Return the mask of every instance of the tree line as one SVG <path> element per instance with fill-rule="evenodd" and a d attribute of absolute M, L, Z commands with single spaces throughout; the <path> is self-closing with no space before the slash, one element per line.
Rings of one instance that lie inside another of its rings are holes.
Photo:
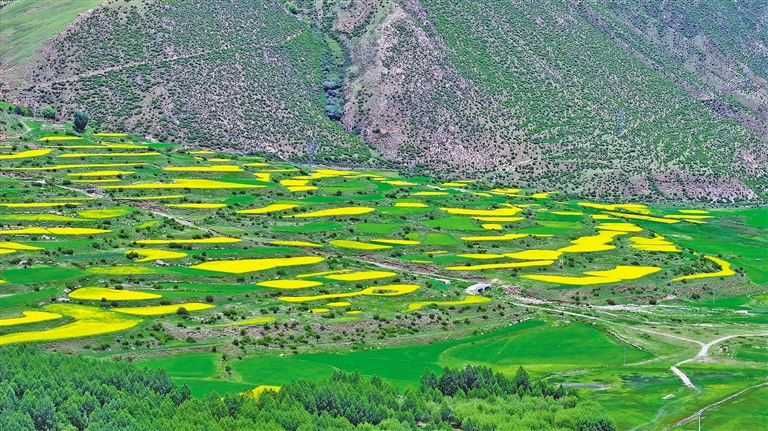
<path fill-rule="evenodd" d="M 59 353 L 47 353 L 34 346 L 14 346 L 0 350 L 0 429 L 13 430 L 186 430 L 276 430 L 299 431 L 340 430 L 463 430 L 467 431 L 538 430 L 613 431 L 618 429 L 604 410 L 594 402 L 581 399 L 574 390 L 566 396 L 562 387 L 553 387 L 542 381 L 531 379 L 522 366 L 511 379 L 486 367 L 467 366 L 462 369 L 444 368 L 439 377 L 430 369 L 425 370 L 417 389 L 407 388 L 403 394 L 377 376 L 367 378 L 359 372 L 349 373 L 338 371 L 325 380 L 294 380 L 277 392 L 265 391 L 257 397 L 250 393 L 229 393 L 222 396 L 213 391 L 200 398 L 193 398 L 188 385 L 176 385 L 164 370 L 142 369 L 127 361 L 95 359 Z"/>

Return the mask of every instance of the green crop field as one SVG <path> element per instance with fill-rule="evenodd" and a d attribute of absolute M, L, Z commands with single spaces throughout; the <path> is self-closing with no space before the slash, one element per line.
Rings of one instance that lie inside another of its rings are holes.
<path fill-rule="evenodd" d="M 723 209 L 700 205 L 619 204 L 571 198 L 530 190 L 511 191 L 488 181 L 450 183 L 426 177 L 406 178 L 395 172 L 303 167 L 272 158 L 174 146 L 149 146 L 141 136 L 51 133 L 38 126 L 0 152 L 0 176 L 6 177 L 0 207 L 0 345 L 36 341 L 46 348 L 128 360 L 151 369 L 167 369 L 174 382 L 187 384 L 193 394 L 240 392 L 262 386 L 283 386 L 302 378 L 321 380 L 340 370 L 378 376 L 401 392 L 418 385 L 425 368 L 440 374 L 444 367 L 485 366 L 512 377 L 522 365 L 537 379 L 572 390 L 605 406 L 621 429 L 656 430 L 767 378 L 762 340 L 767 313 L 763 246 L 767 241 L 760 219 L 766 208 Z M 682 361 L 679 368 L 695 388 L 690 388 L 669 368 Z M 696 358 L 702 344 L 715 340 L 704 361 Z M 475 290 L 477 283 L 488 283 L 488 290 Z"/>

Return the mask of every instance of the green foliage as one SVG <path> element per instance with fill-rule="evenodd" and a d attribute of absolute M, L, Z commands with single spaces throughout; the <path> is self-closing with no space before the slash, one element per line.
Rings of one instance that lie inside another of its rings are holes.
<path fill-rule="evenodd" d="M 80 132 L 84 132 L 90 118 L 86 113 L 79 111 L 75 111 L 73 115 L 74 117 L 74 130 Z"/>
<path fill-rule="evenodd" d="M 54 120 L 56 116 L 56 112 L 52 107 L 48 106 L 47 106 L 42 109 L 41 114 L 43 118 L 51 120 Z"/>
<path fill-rule="evenodd" d="M 617 429 L 601 408 L 576 396 L 563 397 L 563 388 L 554 389 L 540 382 L 530 384 L 521 369 L 515 379 L 507 379 L 485 367 L 470 367 L 456 371 L 446 369 L 443 374 L 454 382 L 450 390 L 431 386 L 434 376 L 424 378 L 430 385 L 407 389 L 403 397 L 398 397 L 396 389 L 375 376 L 367 380 L 360 372 L 348 373 L 337 371 L 329 379 L 293 381 L 278 392 L 266 391 L 256 399 L 247 394 L 230 393 L 222 397 L 213 391 L 200 399 L 191 398 L 189 387 L 175 385 L 164 370 L 140 369 L 125 361 L 101 361 L 58 353 L 44 354 L 38 349 L 24 346 L 0 349 L 0 428 L 17 430 L 98 429 L 186 430 L 203 429 L 216 431 L 227 429 L 272 430 L 344 430 L 413 429 L 417 421 L 427 424 L 428 429 L 461 427 L 466 430 L 514 429 L 519 431 L 536 430 L 611 431 Z"/>

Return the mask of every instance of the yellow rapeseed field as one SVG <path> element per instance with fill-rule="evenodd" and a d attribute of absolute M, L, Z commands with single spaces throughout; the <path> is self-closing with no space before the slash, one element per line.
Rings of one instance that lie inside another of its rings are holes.
<path fill-rule="evenodd" d="M 35 331 L 21 332 L 4 335 L 0 335 L 0 345 L 21 342 L 46 341 L 82 337 L 125 330 L 137 325 L 143 320 L 95 307 L 72 304 L 50 304 L 43 308 L 50 312 L 75 318 L 75 322 L 43 331 Z"/>
<path fill-rule="evenodd" d="M 6 249 L 21 250 L 42 250 L 42 248 L 19 243 L 15 242 L 0 242 L 0 248 Z"/>
<path fill-rule="evenodd" d="M 696 279 L 704 278 L 717 277 L 730 276 L 736 274 L 731 268 L 731 264 L 728 262 L 713 256 L 704 256 L 705 258 L 710 260 L 716 263 L 721 266 L 721 270 L 717 272 L 711 273 L 694 274 L 675 278 L 671 281 L 676 281 Z"/>
<path fill-rule="evenodd" d="M 138 263 L 141 262 L 145 262 L 166 259 L 174 259 L 186 257 L 188 253 L 158 249 L 134 249 L 132 250 L 127 250 L 126 254 L 132 253 L 136 253 L 139 255 L 144 257 L 139 259 L 133 260 Z"/>
<path fill-rule="evenodd" d="M 491 302 L 490 298 L 483 297 L 481 296 L 471 295 L 461 300 L 455 301 L 431 301 L 417 302 L 409 304 L 407 311 L 414 311 L 420 309 L 425 306 L 433 304 L 440 305 L 461 305 L 482 303 Z"/>
<path fill-rule="evenodd" d="M 47 141 L 65 141 L 78 140 L 82 140 L 83 138 L 82 137 L 74 136 L 47 136 L 45 137 L 40 138 L 37 140 L 42 142 Z"/>
<path fill-rule="evenodd" d="M 119 200 L 138 200 L 136 201 L 145 200 L 154 200 L 171 199 L 175 199 L 184 198 L 184 194 L 180 195 L 158 195 L 138 197 L 130 197 L 116 198 Z"/>
<path fill-rule="evenodd" d="M 136 173 L 133 171 L 108 170 L 99 170 L 101 171 L 96 171 L 77 173 L 68 173 L 67 176 L 78 177 L 103 176 L 107 176 L 128 175 Z"/>
<path fill-rule="evenodd" d="M 301 289 L 305 288 L 319 286 L 323 284 L 320 282 L 304 280 L 286 280 L 273 280 L 265 281 L 257 283 L 258 286 L 262 286 L 266 287 L 282 289 Z"/>
<path fill-rule="evenodd" d="M 191 268 L 209 271 L 232 273 L 237 274 L 271 269 L 279 267 L 316 264 L 325 260 L 323 257 L 313 256 L 303 256 L 301 257 L 269 258 L 261 259 L 226 260 L 216 261 L 210 261 L 191 266 Z"/>
<path fill-rule="evenodd" d="M 335 302 L 330 302 L 326 305 L 328 306 L 335 307 L 344 307 L 349 306 L 352 304 L 350 302 L 342 301 L 339 301 Z"/>
<path fill-rule="evenodd" d="M 194 303 L 183 303 L 171 305 L 152 306 L 140 307 L 118 307 L 110 309 L 113 311 L 126 314 L 144 316 L 168 314 L 176 313 L 178 309 L 182 307 L 189 311 L 198 311 L 206 309 L 214 308 L 214 305 L 202 303 Z"/>
<path fill-rule="evenodd" d="M 341 207 L 337 208 L 334 208 L 299 214 L 282 216 L 285 218 L 302 218 L 323 217 L 336 216 L 359 215 L 372 212 L 376 209 L 368 207 Z"/>
<path fill-rule="evenodd" d="M 304 241 L 280 240 L 274 240 L 269 242 L 270 244 L 277 245 L 292 246 L 301 247 L 322 247 L 321 244 Z"/>
<path fill-rule="evenodd" d="M 344 269 L 340 270 L 333 270 L 317 272 L 310 273 L 300 274 L 295 277 L 299 278 L 305 278 L 318 277 L 331 274 L 335 274 L 352 272 L 352 270 L 347 269 Z"/>
<path fill-rule="evenodd" d="M 504 227 L 500 224 L 492 223 L 484 223 L 486 224 L 482 224 L 481 227 L 488 230 L 502 230 L 503 228 Z"/>
<path fill-rule="evenodd" d="M 541 260 L 539 261 L 534 261 L 516 262 L 506 263 L 488 264 L 468 266 L 458 266 L 446 267 L 445 270 L 454 271 L 474 271 L 492 269 L 498 269 L 515 268 L 537 266 L 547 266 L 551 265 L 555 262 L 551 260 Z"/>
<path fill-rule="evenodd" d="M 639 250 L 646 251 L 673 252 L 680 252 L 681 250 L 661 236 L 656 234 L 654 238 L 647 238 L 635 236 L 630 237 L 629 240 L 633 243 L 629 246 Z"/>
<path fill-rule="evenodd" d="M 68 205 L 80 205 L 80 202 L 36 202 L 32 203 L 0 203 L 0 206 L 11 208 L 29 208 L 52 207 L 58 207 Z"/>
<path fill-rule="evenodd" d="M 278 299 L 288 302 L 305 302 L 326 299 L 333 299 L 367 295 L 376 296 L 396 296 L 411 293 L 420 288 L 420 286 L 416 285 L 401 284 L 399 285 L 394 285 L 374 286 L 355 292 L 317 295 L 313 296 L 303 296 L 281 297 Z"/>
<path fill-rule="evenodd" d="M 239 166 L 235 165 L 216 165 L 214 166 L 177 166 L 165 167 L 162 169 L 166 171 L 170 171 L 193 172 L 238 172 L 243 170 Z"/>
<path fill-rule="evenodd" d="M 110 167 L 122 167 L 129 166 L 133 167 L 145 165 L 147 163 L 96 163 L 92 164 L 63 164 L 46 166 L 40 167 L 8 168 L 9 170 L 32 171 L 45 171 L 65 169 L 97 168 Z M 0 168 L 1 170 L 6 168 Z"/>
<path fill-rule="evenodd" d="M 90 157 L 135 157 L 158 156 L 162 154 L 158 152 L 136 152 L 118 153 L 110 152 L 108 153 L 66 153 L 60 154 L 55 157 L 60 158 L 67 158 Z"/>
<path fill-rule="evenodd" d="M 59 318 L 64 317 L 60 314 L 42 311 L 22 311 L 23 317 L 11 318 L 6 318 L 0 319 L 0 327 L 5 326 L 9 326 L 30 323 L 59 319 Z"/>
<path fill-rule="evenodd" d="M 578 277 L 570 276 L 561 276 L 537 274 L 532 274 L 530 275 L 521 275 L 521 277 L 528 279 L 543 281 L 551 283 L 570 285 L 587 285 L 611 283 L 616 283 L 622 281 L 620 278 L 612 278 L 597 276 Z"/>
<path fill-rule="evenodd" d="M 508 233 L 510 234 L 487 236 L 481 236 L 461 237 L 462 240 L 467 241 L 501 241 L 512 240 L 522 238 L 528 236 L 527 234 Z"/>
<path fill-rule="evenodd" d="M 155 245 L 166 244 L 209 244 L 232 243 L 241 242 L 242 240 L 238 238 L 218 237 L 210 237 L 212 238 L 192 239 L 158 239 L 138 240 L 134 241 L 139 244 Z"/>
<path fill-rule="evenodd" d="M 363 242 L 348 240 L 333 240 L 329 243 L 337 247 L 364 250 L 379 250 L 391 248 L 393 246 L 386 245 L 365 243 Z"/>
<path fill-rule="evenodd" d="M 46 155 L 52 151 L 51 149 L 40 149 L 36 150 L 30 150 L 8 154 L 0 154 L 0 160 L 18 159 L 31 158 Z"/>
<path fill-rule="evenodd" d="M 246 188 L 251 189 L 264 188 L 267 186 L 246 184 L 204 179 L 174 179 L 172 183 L 146 183 L 112 186 L 102 186 L 102 188 L 144 189 L 182 189 L 186 188 L 193 189 L 223 189 Z"/>
<path fill-rule="evenodd" d="M 398 202 L 394 204 L 397 207 L 418 208 L 424 208 L 429 206 L 425 204 L 417 202 Z"/>
<path fill-rule="evenodd" d="M 417 245 L 421 243 L 418 241 L 413 240 L 393 239 L 372 239 L 371 241 L 379 243 L 399 245 Z"/>
<path fill-rule="evenodd" d="M 95 135 L 93 136 L 106 137 L 123 137 L 128 135 L 124 133 L 103 132 L 102 132 L 100 133 L 93 134 Z"/>
<path fill-rule="evenodd" d="M 584 272 L 584 274 L 601 277 L 614 278 L 618 278 L 622 280 L 630 280 L 637 279 L 656 272 L 661 271 L 661 268 L 649 266 L 624 266 L 620 265 L 611 270 L 591 271 Z"/>
<path fill-rule="evenodd" d="M 525 219 L 522 217 L 494 217 L 480 216 L 476 216 L 471 218 L 481 221 L 494 222 L 513 222 L 523 220 Z"/>
<path fill-rule="evenodd" d="M 614 231 L 601 231 L 598 235 L 581 237 L 571 241 L 572 245 L 558 249 L 558 251 L 569 253 L 575 253 L 594 252 L 612 250 L 616 247 L 612 245 L 608 245 L 616 236 L 624 234 L 626 232 Z"/>
<path fill-rule="evenodd" d="M 74 222 L 84 222 L 90 220 L 84 219 L 76 218 L 54 214 L 28 214 L 0 214 L 0 220 L 29 221 L 51 221 Z"/>
<path fill-rule="evenodd" d="M 642 231 L 642 228 L 633 224 L 629 223 L 601 223 L 596 226 L 596 229 L 601 230 L 621 232 L 627 233 L 630 232 L 638 232 Z"/>
<path fill-rule="evenodd" d="M 149 293 L 126 290 L 120 290 L 98 287 L 85 287 L 76 290 L 68 294 L 69 297 L 75 299 L 100 301 L 102 298 L 108 301 L 141 300 L 162 298 L 161 295 Z"/>
<path fill-rule="evenodd" d="M 562 251 L 556 250 L 537 250 L 533 249 L 517 252 L 510 253 L 506 253 L 502 256 L 516 259 L 527 260 L 556 260 L 562 253 Z"/>
<path fill-rule="evenodd" d="M 154 268 L 150 267 L 138 266 L 108 266 L 104 267 L 92 267 L 88 269 L 88 272 L 96 274 L 125 275 L 133 275 L 150 274 L 158 272 Z"/>
<path fill-rule="evenodd" d="M 129 210 L 125 208 L 113 208 L 111 209 L 100 209 L 86 210 L 78 211 L 78 214 L 82 217 L 90 219 L 99 219 L 112 218 L 122 216 L 129 213 Z"/>
<path fill-rule="evenodd" d="M 385 278 L 390 277 L 398 275 L 394 272 L 382 271 L 361 271 L 349 273 L 328 275 L 324 277 L 332 280 L 349 281 L 357 281 L 364 280 Z"/>
<path fill-rule="evenodd" d="M 239 214 L 265 214 L 294 208 L 299 206 L 296 204 L 271 204 L 267 206 L 259 208 L 255 208 L 244 210 L 240 210 L 236 212 Z"/>
<path fill-rule="evenodd" d="M 86 235 L 99 234 L 111 232 L 111 230 L 84 228 L 48 228 L 28 227 L 30 228 L 14 229 L 0 230 L 0 234 L 8 235 L 25 234 L 39 234 L 68 235 Z"/>
<path fill-rule="evenodd" d="M 501 216 L 513 216 L 522 210 L 516 207 L 508 207 L 506 208 L 501 208 L 490 210 L 465 209 L 463 208 L 439 208 L 442 210 L 447 212 L 451 214 L 459 215 L 482 216 L 492 217 Z"/>

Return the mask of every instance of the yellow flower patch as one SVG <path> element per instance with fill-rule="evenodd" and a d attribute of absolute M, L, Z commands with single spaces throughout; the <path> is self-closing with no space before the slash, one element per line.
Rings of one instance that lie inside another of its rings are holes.
<path fill-rule="evenodd" d="M 154 299 L 161 298 L 161 295 L 149 293 L 126 290 L 120 290 L 98 287 L 84 287 L 69 293 L 68 296 L 73 299 L 90 300 L 98 301 L 102 299 L 109 301 L 140 300 Z"/>
<path fill-rule="evenodd" d="M 323 257 L 313 256 L 304 256 L 300 257 L 280 258 L 251 259 L 210 261 L 191 266 L 191 268 L 210 271 L 240 274 L 249 272 L 266 270 L 280 267 L 316 264 L 325 260 Z"/>
<path fill-rule="evenodd" d="M 60 314 L 42 311 L 22 311 L 23 317 L 11 318 L 6 318 L 0 319 L 0 327 L 4 326 L 8 326 L 52 320 L 58 319 L 64 317 Z"/>
<path fill-rule="evenodd" d="M 202 303 L 180 303 L 182 304 L 156 306 L 138 307 L 133 308 L 125 307 L 112 308 L 111 310 L 117 312 L 127 314 L 144 316 L 168 314 L 175 313 L 182 307 L 189 311 L 197 311 L 214 308 L 214 305 Z"/>
<path fill-rule="evenodd" d="M 281 289 L 300 289 L 318 286 L 322 285 L 322 283 L 313 281 L 303 280 L 271 280 L 262 282 L 256 284 L 259 286 Z"/>
<path fill-rule="evenodd" d="M 139 259 L 133 260 L 138 263 L 141 262 L 145 262 L 164 259 L 174 259 L 186 257 L 187 253 L 157 249 L 135 249 L 126 251 L 126 254 L 135 253 L 139 255 L 144 257 Z"/>

